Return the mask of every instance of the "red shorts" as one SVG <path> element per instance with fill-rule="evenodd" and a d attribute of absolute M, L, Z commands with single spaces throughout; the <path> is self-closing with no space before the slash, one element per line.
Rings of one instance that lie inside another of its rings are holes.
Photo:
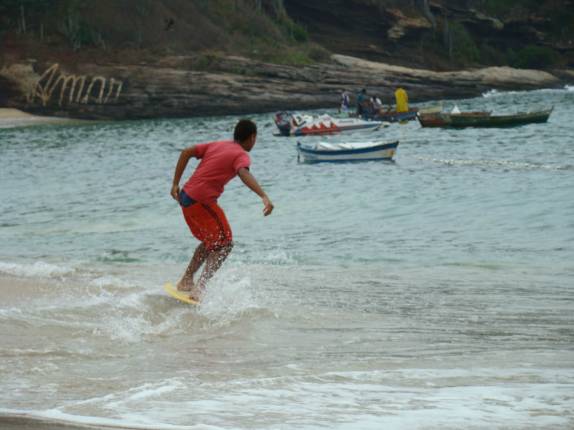
<path fill-rule="evenodd" d="M 206 204 L 197 202 L 186 207 L 182 207 L 184 217 L 194 237 L 203 243 L 208 251 L 230 245 L 232 242 L 232 232 L 224 212 L 222 208 L 215 202 Z"/>

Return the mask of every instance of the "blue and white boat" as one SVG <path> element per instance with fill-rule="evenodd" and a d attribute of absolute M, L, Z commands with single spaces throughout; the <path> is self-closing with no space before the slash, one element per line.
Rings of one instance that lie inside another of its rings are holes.
<path fill-rule="evenodd" d="M 325 162 L 338 162 L 361 161 L 384 160 L 392 160 L 397 150 L 399 141 L 385 143 L 377 142 L 330 143 L 325 142 L 313 143 L 304 143 L 298 142 L 297 147 L 299 161 L 308 163 Z"/>

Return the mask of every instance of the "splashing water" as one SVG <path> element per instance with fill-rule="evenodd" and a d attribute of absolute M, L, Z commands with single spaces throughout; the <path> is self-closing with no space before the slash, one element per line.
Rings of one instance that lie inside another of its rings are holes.
<path fill-rule="evenodd" d="M 179 149 L 193 142 L 221 139 L 232 131 L 235 117 L 91 124 L 0 130 L 0 404 L 0 427 L 17 424 L 38 429 L 62 424 L 155 429 L 353 428 L 458 429 L 572 428 L 574 383 L 573 324 L 574 199 L 573 90 L 568 88 L 526 92 L 488 92 L 484 97 L 454 101 L 461 109 L 512 112 L 555 106 L 549 122 L 510 129 L 433 130 L 412 122 L 369 133 L 342 134 L 319 138 L 332 142 L 400 139 L 396 162 L 305 166 L 296 162 L 295 140 L 275 137 L 271 115 L 255 115 L 260 131 L 251 169 L 277 206 L 272 216 L 263 218 L 260 200 L 237 181 L 230 183 L 220 201 L 233 228 L 236 247 L 210 284 L 200 307 L 188 306 L 164 294 L 161 286 L 182 274 L 196 245 L 168 191 Z"/>

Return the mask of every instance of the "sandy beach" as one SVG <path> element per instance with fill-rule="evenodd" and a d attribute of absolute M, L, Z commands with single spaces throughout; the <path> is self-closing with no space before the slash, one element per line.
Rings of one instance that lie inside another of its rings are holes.
<path fill-rule="evenodd" d="M 110 425 L 86 423 L 76 423 L 53 419 L 46 419 L 33 417 L 23 414 L 24 415 L 8 416 L 4 416 L 0 415 L 0 425 L 2 429 L 7 430 L 100 430 L 121 429 L 126 430 L 137 429 L 137 427 L 125 427 Z"/>
<path fill-rule="evenodd" d="M 24 277 L 5 273 L 6 269 L 5 265 L 0 265 L 0 295 L 5 306 L 21 306 L 31 299 L 29 297 L 48 296 L 57 294 L 54 290 L 53 285 L 58 281 L 53 279 L 48 280 L 31 277 Z"/>
<path fill-rule="evenodd" d="M 33 115 L 22 111 L 18 109 L 8 108 L 0 108 L 0 129 L 5 128 L 11 128 L 27 126 L 51 124 L 62 124 L 74 122 L 78 120 L 71 120 L 67 118 L 55 117 L 48 117 Z"/>

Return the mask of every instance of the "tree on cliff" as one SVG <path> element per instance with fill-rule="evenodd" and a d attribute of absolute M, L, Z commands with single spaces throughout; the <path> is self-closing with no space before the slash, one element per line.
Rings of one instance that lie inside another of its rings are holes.
<path fill-rule="evenodd" d="M 424 15 L 429 21 L 434 29 L 436 28 L 436 20 L 432 12 L 431 11 L 428 0 L 417 0 L 422 10 Z"/>
<path fill-rule="evenodd" d="M 50 4 L 50 0 L 3 0 L 0 3 L 0 14 L 6 22 L 2 23 L 7 29 L 16 27 L 20 33 L 26 33 L 34 29 L 34 27 L 38 27 L 38 31 L 42 34 L 42 24 L 38 19 L 47 9 Z"/>
<path fill-rule="evenodd" d="M 508 65 L 541 64 L 546 67 L 552 66 L 545 58 L 566 65 L 574 61 L 574 0 L 332 0 L 323 2 L 300 0 L 0 0 L 0 34 L 8 32 L 11 36 L 0 40 L 23 41 L 12 52 L 26 44 L 31 52 L 44 50 L 37 42 L 61 47 L 68 46 L 77 51 L 90 47 L 95 58 L 116 55 L 122 62 L 122 51 L 129 51 L 132 58 L 168 55 L 224 56 L 234 54 L 274 63 L 303 64 L 330 60 L 329 51 L 368 59 L 421 67 L 440 68 L 454 68 L 480 65 Z M 541 48 L 524 50 L 530 46 Z"/>

